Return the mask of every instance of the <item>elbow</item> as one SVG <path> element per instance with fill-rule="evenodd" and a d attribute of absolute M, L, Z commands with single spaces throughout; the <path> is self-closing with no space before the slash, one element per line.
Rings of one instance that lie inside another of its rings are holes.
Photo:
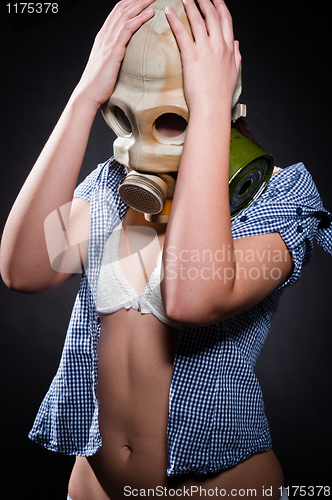
<path fill-rule="evenodd" d="M 177 304 L 171 303 L 168 301 L 164 302 L 164 307 L 167 317 L 172 321 L 181 324 L 188 324 L 188 316 L 185 311 L 183 307 L 179 303 Z"/>
<path fill-rule="evenodd" d="M 226 289 L 196 286 L 180 287 L 173 281 L 168 282 L 164 279 L 161 283 L 161 292 L 163 304 L 166 314 L 171 320 L 175 322 L 192 326 L 204 326 L 214 324 L 233 316 L 233 300 L 232 289 L 229 287 Z"/>
<path fill-rule="evenodd" d="M 0 273 L 2 280 L 7 287 L 12 290 L 16 291 L 17 283 L 16 285 L 15 273 L 12 272 L 11 267 L 5 260 L 3 256 L 3 252 L 1 252 L 0 257 Z"/>
<path fill-rule="evenodd" d="M 2 280 L 7 287 L 13 291 L 25 294 L 36 294 L 44 292 L 48 289 L 45 285 L 44 280 L 41 280 L 39 276 L 34 273 L 29 273 L 23 270 L 20 270 L 18 266 L 7 265 L 4 263 L 2 263 L 0 272 Z"/>
<path fill-rule="evenodd" d="M 6 269 L 1 269 L 1 277 L 4 283 L 7 287 L 13 291 L 28 294 L 35 293 L 30 283 L 30 285 L 20 276 L 15 273 L 10 272 Z"/>
<path fill-rule="evenodd" d="M 10 290 L 25 294 L 36 294 L 45 292 L 55 287 L 49 285 L 53 283 L 50 280 L 50 274 L 37 265 L 33 266 L 29 265 L 29 263 L 20 259 L 15 258 L 15 255 L 2 251 L 0 254 L 0 271 L 1 277 L 4 283 Z"/>
<path fill-rule="evenodd" d="M 161 296 L 163 305 L 166 315 L 171 321 L 182 324 L 188 323 L 188 315 L 186 311 L 186 304 L 182 300 L 178 300 L 175 296 L 174 291 L 167 289 L 162 282 L 161 287 Z"/>
<path fill-rule="evenodd" d="M 28 293 L 25 282 L 24 277 L 19 270 L 19 266 L 15 265 L 12 258 L 7 253 L 4 248 L 2 243 L 0 250 L 0 273 L 2 280 L 7 287 L 11 290 L 24 293 Z"/>
<path fill-rule="evenodd" d="M 181 324 L 195 327 L 205 326 L 217 323 L 228 317 L 227 311 L 220 307 L 220 304 L 217 306 L 203 300 L 194 300 L 194 298 L 190 298 L 190 300 L 185 300 L 183 296 L 182 298 L 170 300 L 164 300 L 164 306 L 166 314 L 171 320 Z"/>
<path fill-rule="evenodd" d="M 45 286 L 47 275 L 47 273 L 43 272 L 40 265 L 32 265 L 30 257 L 23 258 L 22 254 L 18 257 L 16 253 L 9 244 L 5 244 L 2 240 L 0 250 L 0 271 L 1 279 L 8 288 L 13 291 L 25 294 L 36 294 L 48 290 Z"/>
<path fill-rule="evenodd" d="M 21 287 L 20 286 L 13 277 L 13 276 L 9 275 L 11 274 L 5 271 L 7 270 L 1 270 L 1 276 L 2 280 L 6 286 L 10 289 L 14 291 L 21 291 Z"/>

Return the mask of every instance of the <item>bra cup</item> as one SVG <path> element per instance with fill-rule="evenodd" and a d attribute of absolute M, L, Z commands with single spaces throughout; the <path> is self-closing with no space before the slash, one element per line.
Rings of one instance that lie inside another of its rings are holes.
<path fill-rule="evenodd" d="M 173 328 L 180 329 L 181 325 L 169 319 L 166 314 L 163 305 L 161 294 L 160 283 L 163 276 L 161 268 L 161 253 L 157 265 L 150 276 L 150 278 L 140 298 L 135 289 L 123 273 L 118 256 L 119 245 L 122 226 L 122 221 L 109 237 L 105 244 L 103 257 L 97 287 L 97 296 L 96 303 L 97 311 L 104 314 L 109 314 L 117 311 L 122 308 L 128 309 L 132 308 L 144 314 L 152 313 L 158 319 L 165 324 Z"/>

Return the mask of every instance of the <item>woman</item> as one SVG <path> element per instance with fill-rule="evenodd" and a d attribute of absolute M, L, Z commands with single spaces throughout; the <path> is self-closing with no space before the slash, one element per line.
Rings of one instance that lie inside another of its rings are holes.
<path fill-rule="evenodd" d="M 149 0 L 123 0 L 117 4 L 97 36 L 87 66 L 56 127 L 35 165 L 13 207 L 4 232 L 1 251 L 3 281 L 14 290 L 39 292 L 60 286 L 70 275 L 51 269 L 44 234 L 44 220 L 52 213 L 72 200 L 68 229 L 69 237 L 81 242 L 89 239 L 89 267 L 82 279 L 58 373 L 42 405 L 30 436 L 51 450 L 78 455 L 68 487 L 71 500 L 106 500 L 148 494 L 148 489 L 167 495 L 218 496 L 266 498 L 264 487 L 271 489 L 271 499 L 281 498 L 283 482 L 282 469 L 273 451 L 259 387 L 253 373 L 253 368 L 267 334 L 283 288 L 298 278 L 302 264 L 311 257 L 313 238 L 323 245 L 330 236 L 328 222 L 331 217 L 323 208 L 310 176 L 301 163 L 275 174 L 261 198 L 237 217 L 231 227 L 228 196 L 228 182 L 231 103 L 241 60 L 238 43 L 233 39 L 231 16 L 222 0 L 198 2 L 205 21 L 192 0 L 186 0 L 185 6 L 195 39 L 194 43 L 170 7 L 166 14 L 181 51 L 185 91 L 190 117 L 169 221 L 167 225 L 148 223 L 140 213 L 126 207 L 117 194 L 117 188 L 124 176 L 124 167 L 111 160 L 100 166 L 74 192 L 94 115 L 112 93 L 126 46 L 132 34 L 155 14 Z M 106 289 L 111 308 L 102 312 L 95 298 L 103 294 L 100 278 L 105 246 L 110 237 L 117 238 L 118 254 L 122 274 L 134 290 L 133 301 L 125 307 Z M 157 233 L 159 245 L 149 246 L 144 261 L 152 264 L 144 276 L 135 256 L 124 260 L 127 237 L 135 235 L 135 227 L 150 227 Z M 141 314 L 139 301 L 161 257 L 163 247 L 164 278 L 161 283 L 161 296 L 164 308 L 160 314 Z M 86 268 L 87 254 L 82 246 L 82 261 Z M 188 274 L 187 260 L 195 273 Z"/>

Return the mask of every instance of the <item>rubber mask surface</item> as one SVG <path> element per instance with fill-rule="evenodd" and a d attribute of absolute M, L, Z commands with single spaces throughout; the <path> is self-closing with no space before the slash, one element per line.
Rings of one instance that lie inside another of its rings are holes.
<path fill-rule="evenodd" d="M 173 197 L 176 173 L 178 171 L 189 115 L 188 109 L 184 95 L 181 56 L 174 36 L 164 12 L 167 5 L 171 5 L 191 35 L 191 29 L 181 0 L 158 0 L 151 5 L 155 10 L 155 16 L 135 32 L 127 46 L 126 52 L 112 96 L 102 107 L 105 120 L 118 136 L 114 143 L 114 155 L 116 160 L 126 166 L 129 175 L 126 180 L 128 189 L 130 181 L 135 186 L 146 183 L 147 189 L 156 190 L 149 203 L 148 199 L 139 199 L 144 193 L 137 188 L 135 199 L 130 205 L 145 213 L 158 213 L 162 208 L 164 199 Z M 233 98 L 233 106 L 237 103 L 241 90 L 241 78 L 240 76 Z"/>

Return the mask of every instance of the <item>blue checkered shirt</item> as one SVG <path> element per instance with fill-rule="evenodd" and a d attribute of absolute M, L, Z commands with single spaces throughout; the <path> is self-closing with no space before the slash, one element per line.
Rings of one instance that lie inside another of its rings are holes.
<path fill-rule="evenodd" d="M 267 336 L 284 287 L 292 284 L 299 278 L 302 266 L 311 260 L 314 239 L 332 255 L 331 214 L 324 209 L 315 184 L 303 164 L 299 163 L 283 170 L 271 179 L 266 189 L 259 199 L 241 212 L 232 222 L 233 239 L 278 231 L 293 255 L 294 267 L 291 275 L 284 284 L 252 308 L 225 321 L 204 327 L 181 327 L 169 395 L 168 438 L 168 475 L 173 476 L 192 471 L 203 474 L 216 472 L 235 465 L 257 452 L 271 449 L 271 439 L 260 386 L 254 372 L 254 368 Z M 74 306 L 58 371 L 41 405 L 29 437 L 50 450 L 72 455 L 88 456 L 97 452 L 102 444 L 98 423 L 98 401 L 96 395 L 98 368 L 97 349 L 100 327 L 95 303 L 97 283 L 106 239 L 124 217 L 127 207 L 118 194 L 118 186 L 125 176 L 125 168 L 112 159 L 100 165 L 77 188 L 74 195 L 91 203 L 91 218 L 89 252 L 89 268 L 82 276 L 80 288 Z"/>

